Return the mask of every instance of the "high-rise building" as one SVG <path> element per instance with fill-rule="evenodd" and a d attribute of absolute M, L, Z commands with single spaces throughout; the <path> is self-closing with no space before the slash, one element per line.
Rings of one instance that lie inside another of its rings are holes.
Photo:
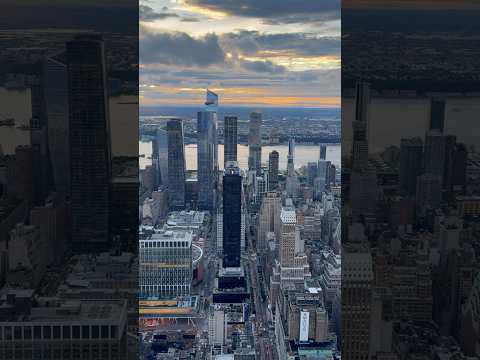
<path fill-rule="evenodd" d="M 241 244 L 241 209 L 242 201 L 241 197 L 242 191 L 242 179 L 237 162 L 229 162 L 224 170 L 223 183 L 223 268 L 236 268 L 240 267 Z"/>
<path fill-rule="evenodd" d="M 325 144 L 320 144 L 320 149 L 319 160 L 326 160 L 327 145 Z"/>
<path fill-rule="evenodd" d="M 249 145 L 249 150 L 248 167 L 250 171 L 254 170 L 259 174 L 261 170 L 261 134 L 262 114 L 258 112 L 253 112 L 250 114 L 249 131 L 249 135 L 248 139 Z"/>
<path fill-rule="evenodd" d="M 419 208 L 420 212 L 424 212 L 427 208 L 435 209 L 440 205 L 442 197 L 441 186 L 442 180 L 441 176 L 428 173 L 422 175 L 417 178 L 417 188 L 416 195 L 417 207 Z"/>
<path fill-rule="evenodd" d="M 427 132 L 425 139 L 424 150 L 424 173 L 429 174 L 440 176 L 442 180 L 444 175 L 445 169 L 446 142 L 446 138 L 438 129 L 434 129 Z"/>
<path fill-rule="evenodd" d="M 295 175 L 294 165 L 295 147 L 295 142 L 294 138 L 289 139 L 288 149 L 287 168 L 287 176 L 291 177 Z"/>
<path fill-rule="evenodd" d="M 168 182 L 169 202 L 171 209 L 176 210 L 184 209 L 185 205 L 185 164 L 184 147 L 183 124 L 182 119 L 170 119 L 167 124 L 168 142 Z"/>
<path fill-rule="evenodd" d="M 224 168 L 228 161 L 237 161 L 237 128 L 238 130 L 237 124 L 238 120 L 237 116 L 231 115 L 226 115 L 224 118 Z"/>
<path fill-rule="evenodd" d="M 353 134 L 352 157 L 353 168 L 356 170 L 365 169 L 368 164 L 368 121 L 370 97 L 370 84 L 361 82 L 356 85 L 355 114 L 355 118 L 353 122 Z"/>
<path fill-rule="evenodd" d="M 307 181 L 309 185 L 313 186 L 314 182 L 314 180 L 317 176 L 318 170 L 318 166 L 316 162 L 309 162 L 307 165 Z"/>
<path fill-rule="evenodd" d="M 163 185 L 168 186 L 168 135 L 166 130 L 162 128 L 158 128 L 156 132 L 155 140 L 153 142 L 152 161 L 152 165 L 155 167 L 157 179 L 157 185 Z"/>
<path fill-rule="evenodd" d="M 66 44 L 66 54 L 68 73 L 68 93 L 70 149 L 71 189 L 70 193 L 72 220 L 72 241 L 73 249 L 77 251 L 94 251 L 109 248 L 109 188 L 111 171 L 109 121 L 108 103 L 106 89 L 106 75 L 104 45 L 102 37 L 98 35 L 88 34 L 78 36 Z"/>
<path fill-rule="evenodd" d="M 281 201 L 281 197 L 275 192 L 269 192 L 263 199 L 259 214 L 259 229 L 257 233 L 257 237 L 256 246 L 258 253 L 264 253 L 268 250 L 267 241 L 267 234 L 275 232 L 275 228 L 280 219 Z"/>
<path fill-rule="evenodd" d="M 53 186 L 56 192 L 65 196 L 70 193 L 70 184 L 69 131 L 68 90 L 68 79 L 67 64 L 59 59 L 52 57 L 46 59 L 44 63 L 44 92 L 47 121 L 48 142 L 50 159 L 50 164 L 52 168 Z"/>
<path fill-rule="evenodd" d="M 372 294 L 373 275 L 371 254 L 367 252 L 355 252 L 344 249 L 342 256 L 341 313 L 342 349 L 342 357 L 349 359 L 369 359 L 370 341 L 369 335 L 370 331 Z"/>
<path fill-rule="evenodd" d="M 294 267 L 294 262 L 296 246 L 296 225 L 297 221 L 295 208 L 293 206 L 283 207 L 280 214 L 280 228 L 279 251 L 279 255 L 280 265 L 283 267 Z"/>
<path fill-rule="evenodd" d="M 438 130 L 442 134 L 444 129 L 445 115 L 445 100 L 438 98 L 432 98 L 430 104 L 430 117 L 429 130 Z"/>
<path fill-rule="evenodd" d="M 401 139 L 400 150 L 400 168 L 399 172 L 400 182 L 400 187 L 407 195 L 416 195 L 417 177 L 422 174 L 423 166 L 423 142 L 418 136 L 417 138 L 407 139 Z"/>
<path fill-rule="evenodd" d="M 279 161 L 279 153 L 275 150 L 269 153 L 268 181 L 269 181 L 268 191 L 272 191 L 276 189 L 278 185 L 278 181 Z"/>
<path fill-rule="evenodd" d="M 139 281 L 140 297 L 142 298 L 153 297 L 161 299 L 174 299 L 178 297 L 185 297 L 190 295 L 193 276 L 192 257 L 192 231 L 188 230 L 167 230 L 162 232 L 152 234 L 151 238 L 139 240 L 139 273 L 140 277 Z"/>
<path fill-rule="evenodd" d="M 216 203 L 216 180 L 218 169 L 218 158 L 217 129 L 217 116 L 218 96 L 214 93 L 207 90 L 207 97 L 204 111 L 198 112 L 197 121 L 197 153 L 198 151 L 197 162 L 199 191 L 198 198 L 198 207 L 202 210 L 214 210 Z"/>

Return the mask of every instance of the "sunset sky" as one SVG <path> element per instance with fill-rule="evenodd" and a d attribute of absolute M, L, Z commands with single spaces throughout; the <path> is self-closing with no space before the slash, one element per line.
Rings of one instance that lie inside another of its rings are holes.
<path fill-rule="evenodd" d="M 238 105 L 317 107 L 340 105 L 340 0 L 312 1 L 308 0 L 196 0 L 140 0 L 140 100 L 142 105 L 202 105 L 205 87 L 219 93 L 221 104 Z"/>

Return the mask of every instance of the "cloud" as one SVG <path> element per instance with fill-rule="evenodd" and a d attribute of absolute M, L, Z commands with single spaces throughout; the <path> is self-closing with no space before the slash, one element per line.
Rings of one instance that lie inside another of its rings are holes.
<path fill-rule="evenodd" d="M 168 33 L 157 33 L 146 30 L 144 26 L 141 31 L 140 46 L 140 59 L 143 64 L 150 64 L 155 63 L 182 66 L 207 66 L 224 62 L 225 55 L 219 44 L 217 35 L 213 34 L 209 34 L 200 38 L 194 38 L 185 33 L 178 32 Z"/>
<path fill-rule="evenodd" d="M 314 56 L 331 55 L 340 55 L 341 42 L 340 37 L 328 36 L 317 36 L 312 34 L 302 33 L 290 33 L 268 34 L 263 34 L 256 31 L 244 31 L 246 30 L 233 33 L 229 33 L 222 35 L 221 40 L 222 44 L 226 47 L 241 50 L 244 54 L 253 55 L 262 50 L 271 51 L 282 51 L 289 50 L 298 55 Z"/>
<path fill-rule="evenodd" d="M 141 21 L 151 21 L 160 20 L 168 18 L 178 18 L 179 16 L 178 14 L 172 13 L 163 12 L 161 13 L 157 12 L 152 8 L 150 6 L 144 5 L 139 5 L 139 17 Z"/>
<path fill-rule="evenodd" d="M 222 12 L 232 15 L 248 17 L 263 18 L 266 22 L 285 23 L 320 22 L 340 18 L 340 0 L 284 0 L 280 1 L 276 0 L 237 0 L 233 1 L 217 0 L 184 0 L 185 6 L 200 7 L 212 11 Z"/>
<path fill-rule="evenodd" d="M 241 64 L 242 68 L 255 72 L 260 73 L 276 74 L 280 74 L 285 73 L 286 69 L 285 67 L 274 64 L 270 61 L 242 61 Z"/>

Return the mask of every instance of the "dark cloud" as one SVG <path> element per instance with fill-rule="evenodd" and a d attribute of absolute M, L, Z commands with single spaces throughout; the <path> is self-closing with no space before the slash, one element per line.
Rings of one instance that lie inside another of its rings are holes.
<path fill-rule="evenodd" d="M 252 55 L 261 50 L 289 50 L 293 51 L 297 54 L 312 56 L 331 55 L 340 55 L 340 37 L 320 37 L 309 34 L 301 33 L 263 34 L 256 31 L 239 31 L 239 32 L 224 34 L 221 39 L 224 46 L 239 50 L 246 54 Z"/>
<path fill-rule="evenodd" d="M 156 33 L 148 31 L 143 27 L 140 42 L 140 59 L 142 63 L 147 64 L 155 63 L 171 65 L 190 66 L 207 66 L 224 62 L 225 55 L 218 41 L 218 37 L 214 34 L 209 34 L 201 38 L 194 38 L 184 33 L 174 32 L 176 33 Z"/>
<path fill-rule="evenodd" d="M 160 20 L 168 18 L 177 18 L 180 16 L 174 13 L 161 12 L 157 12 L 152 8 L 150 6 L 144 5 L 139 5 L 139 17 L 141 21 L 149 21 Z"/>
<path fill-rule="evenodd" d="M 285 67 L 274 64 L 270 61 L 242 61 L 241 64 L 242 68 L 246 69 L 247 70 L 259 73 L 276 74 L 281 74 L 285 72 L 286 71 Z"/>
<path fill-rule="evenodd" d="M 187 0 L 185 3 L 203 7 L 212 10 L 225 12 L 232 15 L 263 18 L 267 22 L 283 23 L 319 22 L 336 19 L 340 18 L 340 0 L 243 0 L 232 0 L 228 1 L 222 0 Z"/>

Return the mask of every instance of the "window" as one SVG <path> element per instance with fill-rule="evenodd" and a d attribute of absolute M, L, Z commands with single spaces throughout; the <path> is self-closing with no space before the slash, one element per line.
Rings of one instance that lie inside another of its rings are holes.
<path fill-rule="evenodd" d="M 89 339 L 90 337 L 90 330 L 89 326 L 84 326 L 86 325 L 82 326 L 82 339 Z"/>
<path fill-rule="evenodd" d="M 71 331 L 69 330 L 71 330 L 70 326 L 63 326 L 63 339 L 70 339 L 71 335 Z"/>
<path fill-rule="evenodd" d="M 73 332 L 72 330 L 73 338 L 74 339 L 79 339 L 80 337 L 80 326 L 73 326 Z"/>

